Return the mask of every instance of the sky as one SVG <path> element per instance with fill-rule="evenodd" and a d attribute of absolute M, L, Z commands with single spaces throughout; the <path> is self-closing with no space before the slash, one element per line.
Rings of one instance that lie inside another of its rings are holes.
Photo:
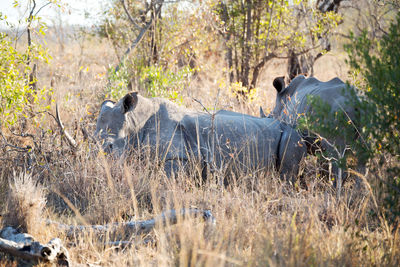
<path fill-rule="evenodd" d="M 42 17 L 49 26 L 55 22 L 59 24 L 60 17 L 64 24 L 71 25 L 77 25 L 90 26 L 94 24 L 101 11 L 105 9 L 110 0 L 61 0 L 62 8 L 58 8 L 53 5 L 49 5 L 40 10 L 38 16 Z M 20 0 L 16 1 L 21 5 L 16 8 L 12 7 L 15 0 L 0 0 L 0 11 L 3 17 L 7 15 L 7 21 L 16 26 L 18 26 L 18 20 L 28 17 L 29 13 L 28 8 L 28 0 Z M 48 1 L 43 0 L 36 0 L 37 6 L 36 11 Z M 0 28 L 7 28 L 6 24 L 0 20 Z"/>

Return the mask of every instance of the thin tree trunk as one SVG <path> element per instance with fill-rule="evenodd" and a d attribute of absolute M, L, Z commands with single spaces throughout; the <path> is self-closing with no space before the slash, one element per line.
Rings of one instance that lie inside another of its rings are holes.
<path fill-rule="evenodd" d="M 228 70 L 229 82 L 232 83 L 234 78 L 233 65 L 233 51 L 231 43 L 232 35 L 232 31 L 228 28 L 229 29 L 225 29 L 226 33 L 223 33 L 225 49 L 226 51 L 226 60 L 228 64 Z M 228 25 L 229 16 L 226 4 L 221 1 L 220 5 L 223 11 L 222 20 L 224 21 L 225 25 Z"/>
<path fill-rule="evenodd" d="M 136 38 L 128 48 L 125 52 L 121 58 L 120 62 L 116 67 L 114 72 L 117 73 L 120 68 L 123 64 L 128 55 L 134 50 L 143 38 L 145 33 L 148 31 L 153 22 L 153 16 L 151 16 L 151 19 L 146 23 L 144 27 L 142 27 L 137 37 Z M 156 17 L 161 11 L 162 6 L 164 2 L 164 0 L 160 0 L 160 1 L 158 4 L 158 6 L 155 11 Z"/>
<path fill-rule="evenodd" d="M 234 63 L 236 74 L 236 81 L 237 83 L 240 79 L 240 75 L 239 62 L 238 55 L 237 38 L 235 28 L 233 28 L 234 44 Z M 233 18 L 233 24 L 235 24 L 235 20 Z"/>
<path fill-rule="evenodd" d="M 240 66 L 239 65 L 240 70 L 240 74 L 238 78 L 239 80 L 239 81 L 243 82 L 244 68 L 243 70 L 245 55 L 245 46 L 246 32 L 247 16 L 243 16 L 243 22 L 241 34 L 241 40 L 240 40 L 242 44 L 241 49 Z M 245 10 L 245 6 L 244 6 L 243 2 L 241 2 L 241 6 L 242 10 Z"/>
<path fill-rule="evenodd" d="M 32 0 L 33 4 L 32 9 L 31 7 L 30 13 L 28 19 L 27 34 L 28 48 L 27 65 L 29 66 L 31 63 L 31 58 L 30 56 L 32 43 L 31 34 L 31 26 L 33 19 L 34 14 L 33 14 L 36 8 L 36 1 L 34 0 Z M 37 87 L 36 79 L 37 75 L 37 67 L 35 63 L 32 68 L 30 75 L 29 73 L 29 77 L 28 82 L 29 80 L 29 86 L 35 91 Z"/>
<path fill-rule="evenodd" d="M 231 46 L 227 46 L 226 51 L 227 49 L 226 58 L 228 64 L 228 68 L 229 82 L 232 83 L 234 79 L 233 64 L 232 52 L 232 48 Z M 228 42 L 229 42 L 231 37 L 229 34 L 229 39 L 225 41 Z"/>
<path fill-rule="evenodd" d="M 247 11 L 246 18 L 247 16 L 246 23 L 246 28 L 245 33 L 246 39 L 244 47 L 244 61 L 242 67 L 243 73 L 242 80 L 242 84 L 244 87 L 248 87 L 249 83 L 250 60 L 251 55 L 251 51 L 252 29 L 252 4 L 251 0 L 247 0 L 246 3 Z"/>

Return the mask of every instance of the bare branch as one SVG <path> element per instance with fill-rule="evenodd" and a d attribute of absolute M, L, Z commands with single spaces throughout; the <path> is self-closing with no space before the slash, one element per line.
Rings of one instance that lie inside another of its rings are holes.
<path fill-rule="evenodd" d="M 76 142 L 70 134 L 66 131 L 62 122 L 60 118 L 59 113 L 58 104 L 56 104 L 56 118 L 55 118 L 61 130 L 63 137 L 65 137 L 65 138 L 70 146 L 74 149 L 78 148 L 77 147 L 77 143 Z M 53 117 L 54 119 L 54 116 Z"/>
<path fill-rule="evenodd" d="M 50 1 L 48 2 L 39 8 L 38 11 L 33 15 L 35 16 L 44 8 L 49 5 L 53 3 Z"/>
<path fill-rule="evenodd" d="M 135 40 L 134 40 L 130 46 L 125 52 L 116 68 L 114 72 L 117 73 L 121 66 L 124 62 L 126 58 L 137 46 L 143 38 L 144 35 L 148 30 L 152 24 L 154 19 L 156 19 L 161 10 L 164 0 L 162 0 L 157 4 L 159 4 L 155 12 L 155 15 L 153 19 L 153 16 L 150 19 L 140 31 L 138 35 Z"/>
<path fill-rule="evenodd" d="M 9 143 L 8 142 L 6 138 L 0 130 L 0 136 L 2 137 L 4 144 L 4 148 L 9 147 L 13 148 L 11 149 L 12 151 L 23 152 L 28 152 L 32 149 L 31 148 L 30 146 L 22 147 L 13 145 Z"/>
<path fill-rule="evenodd" d="M 268 44 L 270 33 L 271 26 L 272 22 L 273 14 L 275 4 L 275 0 L 274 2 L 273 0 L 270 14 L 270 18 L 268 26 L 267 34 L 265 42 L 265 57 L 263 58 L 267 58 L 269 53 L 268 52 Z"/>
<path fill-rule="evenodd" d="M 192 98 L 193 100 L 201 105 L 205 112 L 206 112 L 211 116 L 212 115 L 208 110 L 202 103 L 201 101 L 195 98 Z"/>
<path fill-rule="evenodd" d="M 139 28 L 139 27 L 129 12 L 126 5 L 125 0 L 120 0 L 121 3 L 127 16 L 129 20 L 133 25 L 135 28 Z"/>

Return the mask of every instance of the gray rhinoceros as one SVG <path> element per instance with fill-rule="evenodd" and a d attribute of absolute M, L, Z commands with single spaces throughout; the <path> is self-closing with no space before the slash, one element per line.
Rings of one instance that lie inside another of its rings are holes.
<path fill-rule="evenodd" d="M 192 159 L 198 160 L 205 166 L 217 169 L 228 165 L 243 170 L 250 170 L 269 169 L 274 166 L 280 171 L 281 177 L 285 176 L 289 179 L 298 173 L 299 163 L 306 151 L 306 147 L 298 133 L 292 128 L 272 118 L 259 118 L 235 112 L 221 110 L 212 115 L 205 112 L 192 111 L 181 107 L 174 103 L 162 98 L 146 98 L 134 93 L 129 93 L 117 103 L 107 100 L 102 104 L 97 123 L 96 134 L 103 142 L 103 150 L 109 153 L 114 152 L 120 155 L 131 149 L 140 149 L 140 147 L 150 147 L 151 153 L 158 153 L 159 158 L 164 160 L 164 168 L 168 176 L 174 175 L 181 167 L 186 165 Z"/>
<path fill-rule="evenodd" d="M 312 106 L 309 100 L 310 96 L 319 98 L 325 104 L 330 106 L 330 115 L 340 112 L 346 116 L 349 122 L 356 123 L 356 111 L 350 100 L 354 100 L 355 93 L 354 88 L 349 86 L 337 77 L 324 83 L 313 77 L 307 78 L 301 75 L 293 79 L 289 85 L 285 86 L 284 77 L 279 77 L 274 80 L 273 85 L 277 91 L 276 103 L 272 113 L 269 117 L 273 117 L 294 127 L 296 127 L 299 118 L 305 115 L 310 115 L 314 112 Z M 332 137 L 325 139 L 319 144 L 315 142 L 316 138 L 304 131 L 301 136 L 307 141 L 308 148 L 313 151 L 317 148 L 314 144 L 318 144 L 318 148 L 328 151 L 336 158 L 343 156 L 346 146 L 347 141 L 342 136 Z M 340 170 L 334 165 L 333 173 L 337 175 Z M 356 138 L 356 132 L 354 127 L 354 136 L 351 138 Z"/>
<path fill-rule="evenodd" d="M 327 82 L 323 82 L 313 77 L 307 78 L 303 75 L 299 75 L 291 81 L 289 85 L 285 87 L 284 78 L 282 77 L 275 78 L 273 84 L 277 92 L 276 102 L 272 113 L 273 117 L 277 118 L 291 125 L 295 126 L 299 117 L 310 114 L 312 112 L 312 108 L 308 100 L 309 96 L 319 97 L 324 102 L 331 106 L 331 112 L 343 111 L 351 120 L 355 120 L 355 109 L 350 103 L 350 98 L 354 92 L 350 90 L 355 90 L 338 78 L 335 78 Z"/>

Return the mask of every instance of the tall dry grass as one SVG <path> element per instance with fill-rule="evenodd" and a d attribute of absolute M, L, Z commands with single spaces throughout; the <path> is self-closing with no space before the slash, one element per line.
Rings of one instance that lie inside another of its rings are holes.
<path fill-rule="evenodd" d="M 31 126 L 28 130 L 40 145 L 28 153 L 7 152 L 3 156 L 0 168 L 1 189 L 0 196 L 3 213 L 2 225 L 10 224 L 25 225 L 23 229 L 44 239 L 51 235 L 63 238 L 75 263 L 109 266 L 316 266 L 362 266 L 379 265 L 398 266 L 400 262 L 400 244 L 398 232 L 388 225 L 376 205 L 375 192 L 369 190 L 368 183 L 371 177 L 364 177 L 364 189 L 358 189 L 350 182 L 345 185 L 341 199 L 337 199 L 332 187 L 319 176 L 318 165 L 312 157 L 303 162 L 304 176 L 309 190 L 291 187 L 280 181 L 276 172 L 237 175 L 227 187 L 218 182 L 222 178 L 217 175 L 205 181 L 199 180 L 198 172 L 181 173 L 174 179 L 168 179 L 153 158 L 134 155 L 126 160 L 112 160 L 103 155 L 90 139 L 85 139 L 82 129 L 91 134 L 94 130 L 96 117 L 106 83 L 106 70 L 109 63 L 117 61 L 106 41 L 87 40 L 81 45 L 71 39 L 62 50 L 55 44 L 50 48 L 53 58 L 51 66 L 39 69 L 41 83 L 55 87 L 54 99 L 60 106 L 64 124 L 81 144 L 75 152 L 62 141 L 56 124 L 50 116 L 45 116 L 40 127 Z M 94 235 L 79 235 L 69 239 L 59 230 L 47 226 L 34 227 L 31 222 L 49 219 L 70 224 L 101 224 L 120 221 L 146 219 L 158 214 L 167 209 L 178 209 L 192 207 L 210 209 L 217 220 L 216 226 L 209 225 L 197 218 L 181 220 L 175 225 L 159 226 L 147 236 L 131 236 L 132 246 L 120 247 L 106 245 Z M 214 106 L 218 88 L 218 80 L 223 78 L 221 61 L 216 59 L 207 63 L 205 72 L 191 84 L 187 92 L 183 92 L 186 106 L 201 110 L 191 98 L 200 99 L 207 108 Z M 218 108 L 229 108 L 236 111 L 257 114 L 259 105 L 273 107 L 274 93 L 269 83 L 279 71 L 279 62 L 275 62 L 273 66 L 265 71 L 259 88 L 268 88 L 260 93 L 256 102 L 251 105 L 240 103 L 228 92 L 221 90 L 218 101 Z M 30 177 L 28 182 L 14 182 L 15 177 Z M 1 264 L 5 266 L 11 262 L 1 254 Z M 17 201 L 10 201 L 6 205 L 9 194 L 14 194 Z M 21 138 L 25 145 L 33 141 L 28 138 Z M 46 196 L 46 205 L 42 207 L 43 200 Z"/>

